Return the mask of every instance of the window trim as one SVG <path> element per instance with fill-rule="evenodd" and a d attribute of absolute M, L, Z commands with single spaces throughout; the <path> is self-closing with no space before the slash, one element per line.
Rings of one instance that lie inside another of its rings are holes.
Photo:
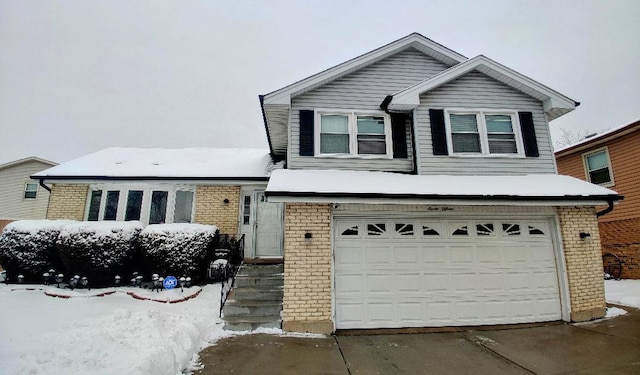
<path fill-rule="evenodd" d="M 593 183 L 599 186 L 608 187 L 615 186 L 615 182 L 614 177 L 609 151 L 607 145 L 593 150 L 591 150 L 582 154 L 583 166 L 585 174 L 585 178 L 588 182 L 592 183 L 587 159 L 588 157 L 599 153 L 604 152 L 606 157 L 608 170 L 609 170 L 610 181 L 603 183 L 599 184 Z"/>
<path fill-rule="evenodd" d="M 392 132 L 391 119 L 390 115 L 383 111 L 367 110 L 320 109 L 315 109 L 314 114 L 314 157 L 339 158 L 379 159 L 392 159 L 393 155 Z M 321 153 L 320 143 L 321 133 L 321 116 L 326 115 L 348 116 L 348 122 L 349 148 L 349 153 Z M 358 154 L 358 145 L 357 116 L 378 116 L 384 118 L 384 123 L 386 154 Z"/>
<path fill-rule="evenodd" d="M 191 211 L 191 223 L 193 223 L 195 218 L 196 196 L 196 187 L 192 185 L 168 185 L 170 186 L 156 185 L 126 184 L 95 184 L 90 186 L 87 196 L 83 218 L 87 222 L 90 208 L 92 192 L 96 190 L 102 190 L 102 194 L 99 207 L 98 217 L 98 221 L 104 221 L 104 215 L 107 196 L 108 191 L 120 191 L 115 221 L 124 221 L 126 213 L 126 208 L 129 190 L 142 190 L 143 194 L 140 217 L 139 221 L 146 225 L 149 223 L 151 200 L 151 195 L 153 191 L 168 191 L 167 206 L 165 214 L 165 223 L 173 223 L 175 213 L 176 191 L 189 191 L 193 193 L 193 197 Z"/>
<path fill-rule="evenodd" d="M 34 200 L 38 198 L 38 183 L 36 182 L 26 182 L 24 186 L 23 197 L 23 199 Z M 35 196 L 33 197 L 26 197 L 27 193 L 35 193 Z M 30 185 L 35 185 L 35 190 L 28 190 L 29 186 Z"/>
<path fill-rule="evenodd" d="M 446 133 L 447 145 L 449 152 L 449 156 L 475 158 L 473 157 L 492 158 L 526 158 L 523 139 L 518 113 L 516 110 L 498 109 L 481 109 L 459 108 L 448 108 L 444 110 L 444 116 Z M 454 152 L 450 118 L 450 114 L 459 114 L 464 115 L 472 114 L 476 115 L 478 132 L 480 139 L 480 153 L 468 153 Z M 511 117 L 517 153 L 490 153 L 489 148 L 489 140 L 486 122 L 486 115 L 508 115 Z"/>

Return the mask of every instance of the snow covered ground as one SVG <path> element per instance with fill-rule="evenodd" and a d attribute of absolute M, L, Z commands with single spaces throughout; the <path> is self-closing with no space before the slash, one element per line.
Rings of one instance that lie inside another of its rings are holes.
<path fill-rule="evenodd" d="M 197 352 L 217 339 L 233 334 L 222 330 L 223 322 L 218 318 L 219 308 L 220 284 L 204 286 L 198 295 L 198 287 L 185 289 L 184 293 L 174 290 L 160 295 L 138 288 L 125 288 L 72 292 L 39 286 L 37 290 L 26 290 L 22 287 L 0 284 L 0 375 L 27 374 L 67 375 L 92 374 L 175 375 L 197 364 Z M 640 280 L 607 280 L 605 286 L 608 302 L 640 308 Z M 171 304 L 137 299 L 146 297 L 173 301 L 194 296 L 184 302 Z M 624 314 L 623 309 L 609 308 L 608 317 Z M 67 299 L 48 296 L 44 293 L 73 297 Z M 103 292 L 113 292 L 105 297 L 94 297 Z M 279 329 L 264 332 L 278 335 Z M 126 293 L 136 292 L 136 298 Z"/>
<path fill-rule="evenodd" d="M 164 295 L 169 300 L 177 300 L 180 290 L 166 291 L 159 294 L 137 288 L 120 288 L 115 293 L 102 297 L 91 297 L 99 293 L 96 289 L 88 293 L 59 290 L 61 295 L 72 295 L 69 299 L 46 296 L 44 285 L 38 290 L 12 290 L 21 286 L 0 284 L 0 374 L 6 375 L 19 374 L 159 374 L 176 375 L 189 366 L 196 353 L 209 342 L 224 335 L 219 315 L 220 284 L 204 286 L 198 296 L 184 302 L 171 304 L 137 299 L 125 292 L 137 291 L 137 297 L 158 297 Z M 184 290 L 185 297 L 193 296 L 200 288 L 195 287 Z M 51 288 L 47 292 L 55 292 L 56 288 Z"/>

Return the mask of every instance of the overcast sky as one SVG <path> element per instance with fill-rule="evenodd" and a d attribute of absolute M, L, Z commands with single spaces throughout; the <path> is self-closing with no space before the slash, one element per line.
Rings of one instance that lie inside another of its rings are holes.
<path fill-rule="evenodd" d="M 403 37 L 415 31 L 470 58 L 481 53 L 582 103 L 575 111 L 550 123 L 554 137 L 558 137 L 562 128 L 577 133 L 601 131 L 640 119 L 640 0 L 563 1 L 487 1 L 300 1 L 156 1 L 0 1 L 0 163 L 34 155 L 60 163 L 110 146 L 151 147 L 268 147 L 257 97 Z"/>

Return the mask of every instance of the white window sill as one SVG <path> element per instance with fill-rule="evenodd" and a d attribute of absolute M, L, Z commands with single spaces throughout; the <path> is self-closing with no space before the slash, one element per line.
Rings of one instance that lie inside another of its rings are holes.
<path fill-rule="evenodd" d="M 393 158 L 391 155 L 362 155 L 340 154 L 321 154 L 313 156 L 316 158 L 337 159 L 356 159 L 377 160 L 389 160 Z"/>
<path fill-rule="evenodd" d="M 452 154 L 448 155 L 441 155 L 446 156 L 460 158 L 482 158 L 489 159 L 493 158 L 498 159 L 525 159 L 526 157 L 525 155 L 517 154 Z"/>

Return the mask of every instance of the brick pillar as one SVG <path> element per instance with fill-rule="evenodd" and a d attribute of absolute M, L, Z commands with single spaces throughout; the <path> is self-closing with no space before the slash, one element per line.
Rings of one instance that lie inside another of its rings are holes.
<path fill-rule="evenodd" d="M 195 223 L 203 224 L 216 225 L 219 229 L 221 233 L 234 234 L 239 232 L 238 223 L 239 225 L 239 214 L 240 186 L 230 185 L 201 185 L 196 187 L 196 200 Z M 225 199 L 229 201 L 225 204 Z"/>
<path fill-rule="evenodd" d="M 568 277 L 571 313 L 571 320 L 578 322 L 604 317 L 606 313 L 601 246 L 597 219 L 594 207 L 557 207 L 559 220 Z M 591 235 L 589 240 L 580 240 L 579 232 L 585 232 Z"/>
<path fill-rule="evenodd" d="M 331 307 L 331 257 L 330 206 L 326 204 L 287 203 L 285 210 L 285 235 L 284 244 L 285 266 L 285 276 L 283 310 L 283 327 L 285 331 L 320 333 L 325 334 L 333 332 L 333 327 Z M 313 237 L 305 240 L 305 233 L 310 233 Z"/>
<path fill-rule="evenodd" d="M 89 187 L 88 185 L 62 184 L 56 184 L 52 185 L 46 219 L 65 219 L 82 221 L 84 216 Z"/>

